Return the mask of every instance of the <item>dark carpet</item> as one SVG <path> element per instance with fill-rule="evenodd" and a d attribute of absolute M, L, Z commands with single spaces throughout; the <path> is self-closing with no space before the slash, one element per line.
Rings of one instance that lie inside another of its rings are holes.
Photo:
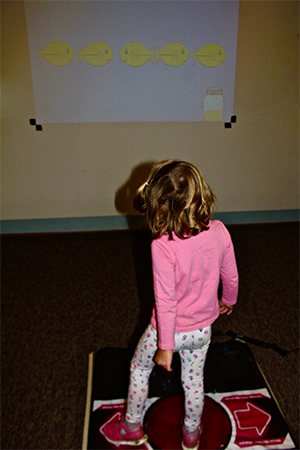
<path fill-rule="evenodd" d="M 153 299 L 150 250 L 151 237 L 147 230 L 110 232 L 25 235 L 2 235 L 2 250 L 1 363 L 1 449 L 81 449 L 84 420 L 89 353 L 106 347 L 133 348 L 150 318 Z M 285 357 L 272 348 L 249 344 L 256 361 L 265 375 L 294 439 L 299 447 L 299 352 L 295 351 L 299 346 L 299 223 L 282 223 L 278 224 L 228 225 L 234 243 L 240 276 L 239 303 L 230 317 L 220 317 L 213 326 L 213 343 L 229 339 L 225 334 L 229 331 L 276 345 L 288 352 Z"/>

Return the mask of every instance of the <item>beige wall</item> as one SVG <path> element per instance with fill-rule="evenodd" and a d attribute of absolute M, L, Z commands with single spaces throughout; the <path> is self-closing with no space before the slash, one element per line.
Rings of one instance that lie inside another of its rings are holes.
<path fill-rule="evenodd" d="M 29 119 L 35 117 L 33 94 L 26 29 L 24 2 L 15 1 L 1 1 L 2 31 L 2 73 L 1 77 L 2 117 L 1 141 L 2 161 L 2 219 L 23 219 L 109 216 L 133 211 L 127 205 L 126 196 L 143 176 L 142 163 L 172 157 L 190 160 L 199 166 L 218 197 L 219 211 L 251 211 L 289 209 L 298 208 L 299 177 L 298 164 L 298 71 L 299 67 L 298 38 L 299 8 L 297 1 L 242 1 L 240 3 L 240 12 L 237 59 L 235 102 L 236 123 L 228 130 L 220 123 L 172 123 L 46 124 L 40 133 L 29 125 Z"/>

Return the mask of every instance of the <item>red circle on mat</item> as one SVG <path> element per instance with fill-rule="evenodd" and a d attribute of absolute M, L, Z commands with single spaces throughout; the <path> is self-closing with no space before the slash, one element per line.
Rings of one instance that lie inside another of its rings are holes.
<path fill-rule="evenodd" d="M 172 449 L 180 449 L 182 440 L 182 422 L 184 415 L 184 398 L 181 394 L 176 396 L 160 399 L 155 402 L 150 408 L 146 417 L 145 428 L 149 438 L 149 442 L 156 448 L 163 450 Z M 213 450 L 225 448 L 231 436 L 231 422 L 224 408 L 206 395 L 202 417 L 203 432 L 201 436 L 199 449 Z"/>

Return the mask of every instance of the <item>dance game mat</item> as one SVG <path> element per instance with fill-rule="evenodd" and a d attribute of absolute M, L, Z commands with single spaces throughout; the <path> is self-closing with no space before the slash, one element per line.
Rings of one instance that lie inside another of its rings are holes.
<path fill-rule="evenodd" d="M 211 344 L 208 352 L 205 369 L 205 400 L 202 418 L 203 431 L 199 449 L 255 450 L 264 449 L 297 449 L 285 421 L 260 370 L 255 362 L 251 350 L 246 344 L 233 339 L 224 343 Z M 129 373 L 129 365 L 134 350 L 111 348 L 105 348 L 90 356 L 90 362 L 85 429 L 83 443 L 83 449 L 112 449 L 117 447 L 107 442 L 101 432 L 106 422 L 117 421 L 125 412 Z M 143 423 L 149 440 L 139 447 L 119 446 L 119 450 L 133 448 L 153 450 L 181 449 L 181 426 L 184 413 L 184 398 L 180 380 L 180 362 L 179 355 L 174 353 L 173 370 L 170 374 L 156 365 L 150 377 L 149 396 L 144 410 Z"/>

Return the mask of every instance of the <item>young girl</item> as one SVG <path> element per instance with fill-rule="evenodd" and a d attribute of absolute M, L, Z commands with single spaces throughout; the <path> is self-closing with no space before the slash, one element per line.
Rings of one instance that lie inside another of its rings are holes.
<path fill-rule="evenodd" d="M 181 360 L 181 375 L 185 398 L 185 414 L 182 430 L 182 449 L 187 450 L 198 450 L 201 431 L 201 418 L 204 402 L 203 375 L 205 360 L 211 337 L 211 325 L 220 314 L 231 314 L 238 295 L 238 274 L 232 241 L 226 227 L 219 221 L 210 219 L 215 207 L 215 197 L 210 188 L 194 165 L 180 160 L 166 160 L 154 165 L 146 182 L 138 189 L 134 202 L 135 208 L 146 216 L 153 238 L 151 246 L 155 301 L 150 324 L 141 338 L 131 363 L 126 417 L 117 424 L 108 423 L 103 431 L 107 440 L 114 444 L 140 445 L 147 440 L 141 422 L 144 405 L 148 394 L 148 381 L 155 363 L 172 372 L 173 351 L 179 352 Z M 218 287 L 222 279 L 222 300 L 218 301 Z"/>

